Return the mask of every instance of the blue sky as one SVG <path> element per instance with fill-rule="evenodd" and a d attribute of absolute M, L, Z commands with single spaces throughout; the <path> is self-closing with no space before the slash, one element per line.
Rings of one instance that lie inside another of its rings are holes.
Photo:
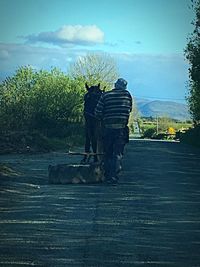
<path fill-rule="evenodd" d="M 193 30 L 191 23 L 194 15 L 190 7 L 190 0 L 97 0 L 50 0 L 0 0 L 0 78 L 2 79 L 7 75 L 12 74 L 18 66 L 31 64 L 35 69 L 50 69 L 53 65 L 66 71 L 70 63 L 75 61 L 79 57 L 91 51 L 102 53 L 106 52 L 115 58 L 120 71 L 120 75 L 128 80 L 129 90 L 136 96 L 176 100 L 183 99 L 187 93 L 186 84 L 188 77 L 188 65 L 184 58 L 183 51 L 186 45 L 188 36 Z"/>

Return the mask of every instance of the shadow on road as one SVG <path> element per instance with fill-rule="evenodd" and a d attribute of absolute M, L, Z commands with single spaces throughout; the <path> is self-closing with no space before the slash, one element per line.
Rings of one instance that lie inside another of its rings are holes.
<path fill-rule="evenodd" d="M 126 266 L 155 266 L 198 267 L 200 260 L 200 224 L 199 220 L 200 216 L 199 206 L 200 202 L 200 150 L 179 143 L 142 141 L 132 140 L 127 147 L 123 164 L 123 169 L 118 186 L 90 185 L 49 185 L 47 178 L 47 168 L 49 164 L 79 162 L 80 158 L 69 157 L 63 153 L 54 153 L 35 155 L 0 155 L 0 162 L 11 166 L 19 174 L 8 177 L 1 177 L 0 202 L 1 216 L 0 225 L 0 266 L 83 266 L 87 267 Z"/>

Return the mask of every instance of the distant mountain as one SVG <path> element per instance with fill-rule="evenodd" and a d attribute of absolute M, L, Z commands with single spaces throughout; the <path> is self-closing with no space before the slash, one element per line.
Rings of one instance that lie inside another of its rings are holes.
<path fill-rule="evenodd" d="M 169 101 L 165 101 L 155 100 L 153 101 L 145 99 L 140 99 L 136 98 L 135 101 L 139 112 L 141 116 L 148 117 L 152 116 L 153 117 L 168 117 L 180 120 L 182 121 L 190 119 L 190 114 L 189 114 L 187 105 L 185 104 Z"/>

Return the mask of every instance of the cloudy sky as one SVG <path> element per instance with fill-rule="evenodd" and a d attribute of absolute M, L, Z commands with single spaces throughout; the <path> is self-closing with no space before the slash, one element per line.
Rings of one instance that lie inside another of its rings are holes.
<path fill-rule="evenodd" d="M 7 75 L 11 75 L 19 66 L 30 65 L 37 69 L 50 69 L 55 66 L 66 72 L 70 63 L 89 52 L 107 52 L 116 59 L 121 76 L 128 80 L 128 88 L 135 96 L 156 99 L 183 101 L 187 92 L 186 83 L 188 79 L 188 65 L 184 58 L 183 52 L 187 42 L 187 38 L 193 29 L 191 22 L 194 16 L 193 12 L 190 8 L 190 0 L 83 0 L 0 0 L 0 80 L 4 79 Z"/>

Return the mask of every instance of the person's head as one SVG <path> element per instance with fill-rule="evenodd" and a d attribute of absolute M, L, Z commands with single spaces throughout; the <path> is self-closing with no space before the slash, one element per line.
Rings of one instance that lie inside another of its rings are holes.
<path fill-rule="evenodd" d="M 119 78 L 115 83 L 115 88 L 118 89 L 126 89 L 127 87 L 127 81 L 125 79 L 121 78 Z"/>

